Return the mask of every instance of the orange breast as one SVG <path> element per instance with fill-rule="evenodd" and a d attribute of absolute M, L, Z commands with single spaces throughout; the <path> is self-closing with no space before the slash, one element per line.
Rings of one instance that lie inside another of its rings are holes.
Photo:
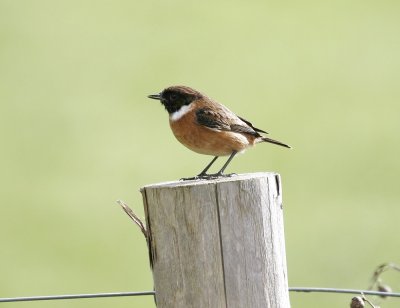
<path fill-rule="evenodd" d="M 250 135 L 225 131 L 219 131 L 197 124 L 194 111 L 188 111 L 187 113 L 175 121 L 170 118 L 170 126 L 176 138 L 185 146 L 193 151 L 202 154 L 217 156 L 222 156 L 229 155 L 234 151 L 240 152 L 255 144 L 255 137 Z"/>

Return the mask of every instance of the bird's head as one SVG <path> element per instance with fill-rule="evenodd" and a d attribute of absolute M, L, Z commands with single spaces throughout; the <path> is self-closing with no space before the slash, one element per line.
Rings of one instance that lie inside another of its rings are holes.
<path fill-rule="evenodd" d="M 183 86 L 172 86 L 165 89 L 158 94 L 148 96 L 149 98 L 159 100 L 164 106 L 170 115 L 171 114 L 179 110 L 186 105 L 190 105 L 194 101 L 202 97 L 201 93 L 189 87 Z"/>

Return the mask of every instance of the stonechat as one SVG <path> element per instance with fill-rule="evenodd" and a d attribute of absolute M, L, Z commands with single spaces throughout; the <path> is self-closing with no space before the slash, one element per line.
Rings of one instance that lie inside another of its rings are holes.
<path fill-rule="evenodd" d="M 267 142 L 288 148 L 291 146 L 281 142 L 261 135 L 268 132 L 254 127 L 252 123 L 236 115 L 226 107 L 196 90 L 186 86 L 172 86 L 165 89 L 158 94 L 148 96 L 149 98 L 158 100 L 162 103 L 169 114 L 169 121 L 173 134 L 184 146 L 197 153 L 215 156 L 212 160 L 199 175 L 189 178 L 183 180 L 200 179 L 208 179 L 223 176 L 230 176 L 223 173 L 228 165 L 236 154 L 244 151 L 257 143 Z M 212 174 L 206 174 L 209 169 L 219 156 L 229 156 L 228 159 L 219 172 Z"/>

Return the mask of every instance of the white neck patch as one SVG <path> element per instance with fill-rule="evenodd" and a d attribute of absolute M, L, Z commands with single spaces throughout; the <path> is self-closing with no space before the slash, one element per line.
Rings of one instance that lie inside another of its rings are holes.
<path fill-rule="evenodd" d="M 185 114 L 191 110 L 191 105 L 183 105 L 179 110 L 174 112 L 171 114 L 170 115 L 170 120 L 172 121 L 176 121 L 183 117 Z"/>

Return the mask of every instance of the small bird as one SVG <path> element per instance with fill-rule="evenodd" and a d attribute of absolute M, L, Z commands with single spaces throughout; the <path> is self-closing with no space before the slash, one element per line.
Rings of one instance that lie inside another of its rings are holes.
<path fill-rule="evenodd" d="M 169 114 L 169 121 L 173 134 L 184 146 L 197 153 L 215 156 L 211 162 L 197 176 L 189 178 L 183 178 L 183 180 L 203 179 L 207 179 L 225 176 L 230 176 L 231 174 L 224 175 L 224 171 L 235 155 L 260 142 L 267 142 L 289 148 L 290 146 L 282 142 L 265 137 L 259 133 L 267 134 L 267 132 L 253 126 L 252 123 L 236 115 L 226 107 L 196 90 L 186 86 L 172 86 L 165 89 L 158 94 L 149 95 L 148 98 L 158 100 L 162 103 Z M 209 169 L 219 156 L 229 156 L 228 159 L 221 169 L 221 170 L 214 174 L 206 174 Z"/>

